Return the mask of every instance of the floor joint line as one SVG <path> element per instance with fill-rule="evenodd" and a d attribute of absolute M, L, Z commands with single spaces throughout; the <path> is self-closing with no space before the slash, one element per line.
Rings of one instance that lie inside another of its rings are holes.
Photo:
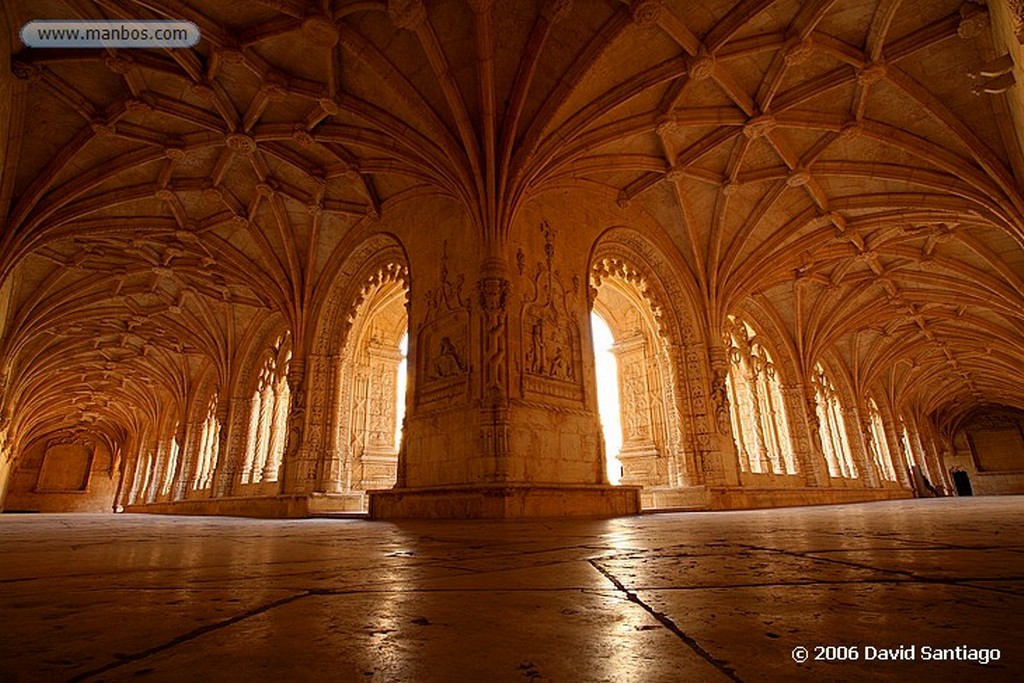
<path fill-rule="evenodd" d="M 646 603 L 635 593 L 628 588 L 594 559 L 587 561 L 632 602 L 643 609 L 677 637 L 693 651 L 729 679 L 738 683 L 743 681 L 729 664 L 715 657 L 698 643 L 695 639 L 685 633 L 668 615 L 653 608 Z"/>

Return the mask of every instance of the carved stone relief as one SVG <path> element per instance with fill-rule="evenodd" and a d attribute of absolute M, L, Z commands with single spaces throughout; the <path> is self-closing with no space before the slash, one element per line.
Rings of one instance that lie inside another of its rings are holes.
<path fill-rule="evenodd" d="M 726 381 L 727 379 L 727 370 L 721 368 L 717 368 L 712 371 L 711 390 L 711 397 L 714 408 L 716 426 L 720 434 L 727 435 L 731 434 L 730 425 L 730 406 Z"/>
<path fill-rule="evenodd" d="M 508 380 L 506 359 L 507 353 L 507 300 L 510 284 L 506 279 L 489 277 L 483 279 L 478 283 L 479 299 L 483 315 L 483 358 L 484 368 L 483 379 L 484 394 L 499 404 L 507 398 L 507 384 Z"/>
<path fill-rule="evenodd" d="M 584 390 L 581 376 L 582 354 L 580 330 L 573 313 L 578 307 L 575 293 L 564 286 L 557 271 L 553 269 L 555 231 L 545 222 L 540 225 L 545 241 L 545 262 L 537 264 L 536 272 L 530 282 L 530 291 L 524 294 L 522 310 L 522 389 L 524 397 L 568 401 L 582 405 L 584 398 Z"/>
<path fill-rule="evenodd" d="M 469 325 L 472 303 L 462 295 L 463 275 L 451 280 L 448 268 L 447 240 L 443 244 L 439 286 L 426 293 L 424 320 L 419 330 L 417 347 L 421 358 L 417 368 L 417 389 L 416 400 L 418 405 L 444 404 L 460 398 L 467 399 L 469 392 L 470 361 L 469 350 Z"/>
<path fill-rule="evenodd" d="M 645 372 L 643 358 L 631 361 L 621 372 L 622 392 L 624 403 L 623 412 L 626 417 L 625 424 L 625 440 L 646 440 L 650 439 L 648 390 L 644 377 Z"/>

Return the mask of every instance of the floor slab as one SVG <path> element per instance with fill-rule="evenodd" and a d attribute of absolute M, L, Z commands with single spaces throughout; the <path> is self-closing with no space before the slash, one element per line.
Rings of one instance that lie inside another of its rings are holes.
<path fill-rule="evenodd" d="M 6 682 L 151 680 L 304 681 L 541 681 L 992 680 L 1017 680 L 1024 656 L 1015 627 L 1024 606 L 1024 497 L 913 501 L 774 510 L 661 514 L 612 519 L 467 521 L 272 520 L 121 515 L 7 515 L 0 517 L 0 678 Z M 1000 661 L 923 661 L 923 647 L 1000 648 Z M 915 661 L 867 660 L 868 647 L 892 649 L 914 645 Z M 840 646 L 858 654 L 858 661 L 814 661 L 815 646 Z M 792 651 L 805 646 L 812 660 L 797 664 Z"/>

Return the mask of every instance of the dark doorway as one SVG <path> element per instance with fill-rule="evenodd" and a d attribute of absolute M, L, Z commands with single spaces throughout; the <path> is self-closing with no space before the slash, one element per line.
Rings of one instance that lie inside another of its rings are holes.
<path fill-rule="evenodd" d="M 956 492 L 958 496 L 971 496 L 974 494 L 968 473 L 965 470 L 959 469 L 951 472 Z"/>

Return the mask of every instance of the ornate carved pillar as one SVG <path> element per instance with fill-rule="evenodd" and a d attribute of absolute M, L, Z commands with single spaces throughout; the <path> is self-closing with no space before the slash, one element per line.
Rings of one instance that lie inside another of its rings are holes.
<path fill-rule="evenodd" d="M 200 497 L 196 495 L 204 478 L 205 462 L 207 455 L 210 436 L 207 432 L 205 416 L 209 413 L 205 412 L 193 418 L 188 427 L 188 451 L 190 459 L 188 473 L 183 472 L 181 497 L 184 499 Z"/>
<path fill-rule="evenodd" d="M 757 394 L 758 386 L 758 370 L 752 367 L 746 378 L 748 389 L 752 394 L 750 400 L 754 426 L 755 454 L 761 465 L 762 473 L 770 475 L 775 474 L 775 468 L 768 451 L 766 437 L 764 430 L 760 398 Z"/>
<path fill-rule="evenodd" d="M 145 445 L 147 438 L 139 438 L 134 450 L 132 479 L 126 495 L 126 504 L 138 504 L 145 501 L 145 492 L 152 465 L 152 454 Z"/>
<path fill-rule="evenodd" d="M 828 466 L 822 450 L 820 431 L 814 398 L 814 390 L 799 384 L 782 386 L 782 393 L 787 415 L 791 418 L 789 424 L 794 453 L 801 474 L 805 479 L 805 485 L 815 487 L 826 487 L 830 485 Z"/>
<path fill-rule="evenodd" d="M 328 492 L 339 492 L 348 488 L 343 485 L 343 468 L 347 466 L 341 459 L 341 444 L 336 443 L 337 421 L 347 403 L 344 396 L 339 397 L 337 389 L 338 358 L 324 350 L 308 355 L 306 374 L 308 378 L 308 414 L 299 459 L 306 463 L 306 476 L 310 470 L 309 462 L 320 463 L 312 469 L 319 471 L 322 489 Z M 294 469 L 295 463 L 289 461 L 288 453 L 292 447 L 289 443 L 293 431 L 292 410 L 296 394 L 291 393 L 289 410 L 284 432 L 277 437 L 285 439 L 284 454 L 276 467 L 283 491 L 314 490 L 308 478 L 304 478 L 301 471 L 290 472 L 289 467 Z M 286 379 L 290 392 L 296 381 L 290 364 Z"/>
<path fill-rule="evenodd" d="M 666 410 L 670 418 L 670 433 L 668 455 L 670 462 L 670 473 L 674 472 L 674 479 L 670 479 L 670 486 L 701 486 L 704 482 L 704 474 L 691 436 L 692 417 L 689 413 L 689 400 L 684 371 L 684 349 L 677 343 L 668 343 L 664 349 L 667 363 L 677 374 L 673 374 L 671 385 L 666 387 Z"/>
<path fill-rule="evenodd" d="M 178 444 L 178 459 L 170 495 L 172 500 L 181 500 L 185 498 L 199 457 L 199 434 L 201 430 L 201 425 L 194 421 L 189 422 L 181 421 L 175 435 L 175 439 Z"/>
<path fill-rule="evenodd" d="M 277 418 L 283 403 L 286 399 L 279 381 L 274 381 L 271 387 L 271 407 L 270 411 L 271 419 L 268 442 L 267 456 L 262 470 L 260 474 L 260 482 L 277 481 L 280 464 L 279 453 L 283 436 L 281 426 Z"/>
<path fill-rule="evenodd" d="M 851 457 L 858 472 L 858 478 L 862 484 L 868 487 L 875 488 L 879 487 L 879 477 L 874 463 L 870 453 L 867 449 L 869 443 L 862 438 L 852 439 L 847 438 L 851 453 Z M 849 426 L 855 426 L 857 433 L 861 433 L 861 421 L 859 411 L 854 407 L 849 405 L 842 408 L 843 423 L 838 427 L 845 430 L 849 436 Z"/>
<path fill-rule="evenodd" d="M 591 347 L 583 343 L 589 324 L 586 254 L 563 248 L 552 225 L 524 226 L 516 244 L 500 240 L 484 245 L 471 239 L 458 239 L 410 252 L 411 289 L 409 366 L 411 399 L 406 417 L 398 488 L 370 494 L 370 514 L 375 517 L 432 516 L 481 517 L 600 515 L 631 513 L 639 511 L 638 488 L 608 486 L 598 416 Z M 475 297 L 464 295 L 461 285 L 466 281 L 475 283 Z M 505 253 L 519 253 L 513 268 L 503 259 Z"/>
<path fill-rule="evenodd" d="M 398 347 L 387 346 L 371 339 L 365 350 L 369 358 L 369 368 L 366 376 L 363 427 L 358 436 L 361 442 L 361 480 L 359 488 L 365 490 L 387 488 L 397 479 L 397 446 L 395 442 L 396 423 L 395 404 L 398 371 L 403 355 Z"/>
<path fill-rule="evenodd" d="M 926 465 L 932 485 L 947 494 L 953 489 L 948 472 L 944 465 L 944 458 L 954 450 L 951 443 L 941 434 L 930 421 L 926 417 L 923 427 L 917 419 L 913 421 L 911 427 L 918 442 L 923 461 Z"/>
<path fill-rule="evenodd" d="M 658 366 L 669 370 L 661 378 L 662 405 L 664 406 L 665 434 L 664 452 L 667 457 L 668 481 L 669 486 L 676 487 L 688 485 L 692 463 L 686 462 L 686 457 L 682 450 L 682 436 L 679 415 L 676 409 L 678 392 L 678 382 L 674 379 L 672 353 L 667 344 L 661 343 L 658 353 Z"/>
<path fill-rule="evenodd" d="M 872 482 L 868 486 L 881 487 L 884 479 L 882 468 L 883 464 L 879 462 L 882 456 L 879 445 L 875 443 L 871 422 L 870 413 L 866 407 L 861 407 L 857 414 L 860 437 L 860 448 L 862 449 L 867 466 L 866 472 L 870 475 L 866 482 Z"/>
<path fill-rule="evenodd" d="M 888 442 L 890 455 L 898 483 L 904 488 L 913 489 L 913 485 L 908 467 L 908 460 L 899 429 L 891 417 L 887 409 L 883 409 L 882 416 L 884 431 Z"/>
<path fill-rule="evenodd" d="M 694 349 L 687 353 L 688 381 L 691 385 L 691 404 L 694 408 L 695 430 L 699 443 L 703 444 L 701 450 L 706 482 L 710 485 L 739 485 L 741 481 L 738 455 L 732 433 L 727 383 L 728 369 L 728 359 L 725 348 L 719 344 L 713 343 L 707 347 L 709 395 L 706 400 L 701 389 L 705 373 L 701 371 L 699 353 Z M 713 333 L 712 338 L 717 337 L 717 333 Z"/>
<path fill-rule="evenodd" d="M 510 421 L 509 408 L 509 375 L 507 363 L 508 333 L 508 298 L 512 286 L 507 276 L 507 267 L 503 259 L 492 258 L 484 263 L 477 285 L 480 313 L 480 338 L 482 342 L 481 356 L 482 360 L 481 393 L 483 407 L 480 424 L 480 438 L 485 454 L 489 454 L 493 461 L 491 471 L 485 474 L 485 479 L 494 482 L 508 481 L 513 477 L 509 460 Z M 530 362 L 529 372 L 534 373 L 546 363 L 543 344 L 532 351 L 534 355 Z"/>
<path fill-rule="evenodd" d="M 145 493 L 145 503 L 155 503 L 160 496 L 164 478 L 166 475 L 169 454 L 166 447 L 166 442 L 159 441 L 154 444 L 152 452 L 152 465 L 149 478 L 147 482 Z"/>
<path fill-rule="evenodd" d="M 312 443 L 304 440 L 306 425 L 306 358 L 294 357 L 290 360 L 287 378 L 291 398 L 287 423 L 287 430 L 282 468 L 285 475 L 282 482 L 281 491 L 288 493 L 307 493 L 321 490 L 321 453 L 317 451 Z"/>
<path fill-rule="evenodd" d="M 235 396 L 225 405 L 217 405 L 217 419 L 220 425 L 218 444 L 218 464 L 214 475 L 213 490 L 213 497 L 226 497 L 234 494 L 241 479 L 241 473 L 244 463 L 246 439 L 249 419 L 252 409 L 252 397 Z"/>
<path fill-rule="evenodd" d="M 248 471 L 244 473 L 244 479 L 251 483 L 256 483 L 261 481 L 263 470 L 269 459 L 269 443 L 270 423 L 273 419 L 271 380 L 265 377 L 261 379 L 261 383 L 255 400 L 258 406 L 255 434 L 253 439 L 254 447 L 251 461 L 247 461 Z"/>
<path fill-rule="evenodd" d="M 126 506 L 134 503 L 137 489 L 140 458 L 138 453 L 136 452 L 124 459 L 122 465 L 122 473 L 120 482 L 115 500 L 115 510 L 122 509 Z"/>

